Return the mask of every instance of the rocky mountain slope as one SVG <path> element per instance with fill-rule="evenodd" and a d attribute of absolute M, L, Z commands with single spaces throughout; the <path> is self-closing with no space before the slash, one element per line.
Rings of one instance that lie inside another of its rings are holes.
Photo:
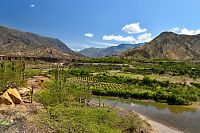
<path fill-rule="evenodd" d="M 31 33 L 27 32 L 23 32 L 18 30 L 12 29 L 2 26 L 0 26 L 0 54 L 3 55 L 23 56 L 34 56 L 38 57 L 39 56 L 46 57 L 65 58 L 77 58 L 81 56 L 73 51 L 69 48 L 61 41 L 60 40 L 48 37 L 46 37 Z"/>
<path fill-rule="evenodd" d="M 164 58 L 181 60 L 192 59 L 200 59 L 200 35 L 180 35 L 170 32 L 163 32 L 157 37 L 145 45 L 137 48 L 131 49 L 127 51 L 122 53 L 121 56 L 140 58 Z"/>
<path fill-rule="evenodd" d="M 138 47 L 144 45 L 144 43 L 139 43 L 141 44 L 121 44 L 117 46 L 113 46 L 105 48 L 87 48 L 83 50 L 78 52 L 79 53 L 87 57 L 102 57 L 115 55 L 125 51 L 131 48 L 133 48 Z"/>

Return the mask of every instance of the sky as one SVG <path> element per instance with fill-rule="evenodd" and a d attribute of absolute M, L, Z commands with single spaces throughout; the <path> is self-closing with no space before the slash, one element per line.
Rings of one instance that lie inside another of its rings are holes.
<path fill-rule="evenodd" d="M 70 48 L 77 51 L 90 47 L 97 47 L 101 48 L 105 47 L 118 45 L 122 43 L 129 43 L 133 44 L 147 42 L 151 40 L 162 32 L 167 31 L 172 31 L 179 34 L 186 34 L 191 35 L 200 34 L 200 7 L 199 9 L 200 1 L 198 0 L 1 0 L 0 5 L 0 25 L 42 35 L 60 39 Z"/>

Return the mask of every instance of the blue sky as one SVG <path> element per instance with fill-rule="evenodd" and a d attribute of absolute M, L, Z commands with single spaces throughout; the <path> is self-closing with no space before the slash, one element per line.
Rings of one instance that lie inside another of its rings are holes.
<path fill-rule="evenodd" d="M 2 25 L 47 36 L 58 38 L 67 44 L 71 48 L 75 50 L 80 50 L 90 46 L 97 47 L 105 47 L 122 43 L 137 43 L 149 41 L 164 31 L 173 31 L 177 33 L 193 35 L 194 34 L 200 34 L 200 7 L 199 9 L 200 1 L 198 0 L 127 0 L 1 0 L 0 5 L 0 25 Z"/>

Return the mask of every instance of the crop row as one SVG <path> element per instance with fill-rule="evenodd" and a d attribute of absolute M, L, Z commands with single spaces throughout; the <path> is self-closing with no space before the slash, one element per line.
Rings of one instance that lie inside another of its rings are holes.
<path fill-rule="evenodd" d="M 181 88 L 183 87 L 168 88 L 156 86 L 143 85 L 137 84 L 121 84 L 113 83 L 99 82 L 94 78 L 79 77 L 77 78 L 69 78 L 68 80 L 72 82 L 74 82 L 81 85 L 88 86 L 94 95 L 114 96 L 126 98 L 148 99 L 152 99 L 156 101 L 165 102 L 169 103 L 170 104 L 177 104 L 186 105 L 190 104 L 194 101 L 198 101 L 199 94 L 197 90 L 197 88 L 193 87 Z"/>

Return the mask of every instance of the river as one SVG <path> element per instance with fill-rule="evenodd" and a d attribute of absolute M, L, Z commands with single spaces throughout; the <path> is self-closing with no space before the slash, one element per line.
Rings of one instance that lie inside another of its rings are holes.
<path fill-rule="evenodd" d="M 101 97 L 100 99 L 101 103 L 105 103 L 103 104 L 108 105 L 119 107 L 126 109 L 132 110 L 141 114 L 152 120 L 167 126 L 170 127 L 175 128 L 181 131 L 188 133 L 200 133 L 200 110 L 196 108 L 192 107 L 182 106 L 170 105 L 163 103 L 159 103 L 151 101 L 144 101 L 128 99 L 124 99 L 107 97 Z M 99 101 L 99 97 L 94 96 L 93 101 L 97 102 Z"/>

